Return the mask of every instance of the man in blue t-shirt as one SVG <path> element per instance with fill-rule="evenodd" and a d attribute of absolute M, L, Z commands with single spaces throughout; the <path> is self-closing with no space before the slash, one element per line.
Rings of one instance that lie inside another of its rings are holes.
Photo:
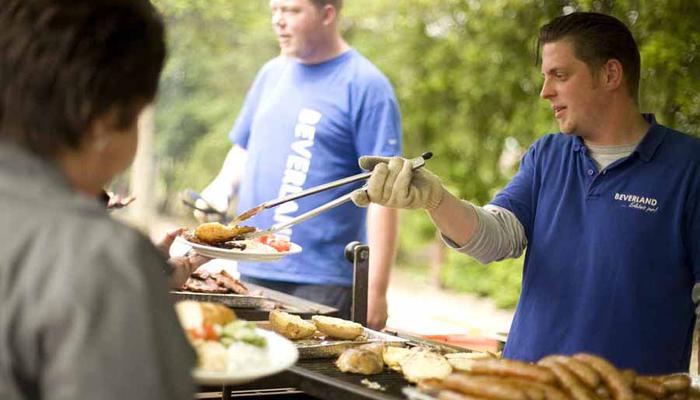
<path fill-rule="evenodd" d="M 352 200 L 360 206 L 372 202 L 395 208 L 426 208 L 448 245 L 485 263 L 519 255 L 527 247 L 521 295 L 503 356 L 533 362 L 549 354 L 587 352 L 604 356 L 620 368 L 635 368 L 639 373 L 654 374 L 688 371 L 695 320 L 695 305 L 700 297 L 700 183 L 700 140 L 657 124 L 652 115 L 641 115 L 637 103 L 641 59 L 635 42 L 625 24 L 612 17 L 595 13 L 575 13 L 556 18 L 541 28 L 539 38 L 544 81 L 540 96 L 549 102 L 562 132 L 545 136 L 534 143 L 524 157 L 517 175 L 490 203 L 482 208 L 457 198 L 445 190 L 437 177 L 424 169 L 411 172 L 402 158 L 360 158 L 361 167 L 374 170 L 367 191 L 356 191 Z"/>
<path fill-rule="evenodd" d="M 338 31 L 338 16 L 342 0 L 271 0 L 272 21 L 282 54 L 263 66 L 248 93 L 241 111 L 229 135 L 233 145 L 219 174 L 202 193 L 203 197 L 221 209 L 227 208 L 229 197 L 237 186 L 239 195 L 237 210 L 241 212 L 266 201 L 361 172 L 355 160 L 362 155 L 394 156 L 401 153 L 402 140 L 399 108 L 391 85 L 379 70 L 344 41 Z M 370 247 L 370 268 L 368 326 L 378 329 L 383 328 L 387 318 L 386 294 L 389 272 L 395 256 L 397 221 L 397 211 L 377 205 L 365 210 L 348 203 L 281 232 L 304 249 L 301 254 L 286 257 L 275 263 L 239 263 L 242 279 L 337 308 L 341 317 L 349 318 L 351 304 L 352 266 L 344 257 L 344 247 L 351 241 L 367 241 Z M 244 224 L 264 228 L 290 219 L 360 187 L 358 183 L 289 202 L 255 216 Z"/>

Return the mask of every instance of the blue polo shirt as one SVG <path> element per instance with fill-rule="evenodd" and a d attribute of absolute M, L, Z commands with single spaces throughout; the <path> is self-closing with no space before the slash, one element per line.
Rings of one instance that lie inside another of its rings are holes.
<path fill-rule="evenodd" d="M 700 140 L 657 124 L 652 115 L 644 116 L 653 125 L 633 153 L 598 171 L 580 137 L 561 133 L 546 135 L 533 144 L 523 159 L 519 171 L 511 182 L 495 197 L 492 204 L 511 210 L 523 225 L 528 241 L 524 267 L 522 291 L 504 353 L 507 358 L 535 361 L 548 354 L 586 352 L 602 355 L 621 368 L 635 368 L 639 373 L 653 374 L 688 371 L 695 317 L 691 289 L 700 279 Z"/>

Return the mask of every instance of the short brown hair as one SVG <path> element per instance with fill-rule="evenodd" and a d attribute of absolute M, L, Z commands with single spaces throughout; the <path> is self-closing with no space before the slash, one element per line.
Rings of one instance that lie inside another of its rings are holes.
<path fill-rule="evenodd" d="M 617 59 L 623 67 L 625 82 L 630 95 L 636 101 L 638 97 L 640 74 L 640 54 L 636 43 L 629 29 L 617 18 L 603 14 L 591 12 L 576 12 L 568 15 L 557 17 L 539 29 L 538 49 L 544 44 L 567 39 L 572 41 L 575 56 L 586 63 L 591 71 L 595 71 L 611 59 Z"/>
<path fill-rule="evenodd" d="M 134 123 L 142 106 L 154 99 L 165 56 L 164 28 L 161 19 L 148 0 L 4 0 L 0 12 L 0 131 L 0 139 L 12 141 L 42 156 L 55 156 L 60 150 L 78 147 L 93 121 L 113 109 L 117 111 L 116 128 L 125 128 Z"/>
<path fill-rule="evenodd" d="M 317 8 L 321 8 L 326 5 L 331 5 L 338 11 L 342 10 L 341 9 L 343 4 L 343 0 L 311 0 L 311 1 Z"/>

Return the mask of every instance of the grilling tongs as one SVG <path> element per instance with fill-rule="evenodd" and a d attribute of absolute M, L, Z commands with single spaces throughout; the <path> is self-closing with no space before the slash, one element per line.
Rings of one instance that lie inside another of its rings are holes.
<path fill-rule="evenodd" d="M 372 171 L 369 171 L 313 187 L 303 191 L 268 201 L 257 206 L 240 214 L 231 221 L 229 225 L 233 226 L 252 217 L 265 209 L 272 208 L 285 203 L 291 201 L 321 192 L 333 188 L 362 180 L 371 177 Z M 275 224 L 270 229 L 253 232 L 243 235 L 248 239 L 275 233 L 307 220 L 317 215 L 347 202 L 351 200 L 352 191 L 303 214 L 283 223 Z M 425 152 L 421 156 L 410 160 L 414 170 L 424 166 L 426 160 L 432 158 L 433 152 Z"/>

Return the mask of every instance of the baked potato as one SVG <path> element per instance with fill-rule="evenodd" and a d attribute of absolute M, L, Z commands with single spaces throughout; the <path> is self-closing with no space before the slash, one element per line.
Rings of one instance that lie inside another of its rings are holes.
<path fill-rule="evenodd" d="M 361 324 L 339 318 L 324 316 L 313 316 L 312 321 L 318 330 L 329 337 L 339 339 L 353 340 L 364 333 L 364 328 Z"/>
<path fill-rule="evenodd" d="M 269 321 L 274 331 L 289 339 L 296 340 L 304 339 L 312 336 L 316 330 L 316 325 L 296 315 L 277 310 L 272 310 L 269 314 Z"/>
<path fill-rule="evenodd" d="M 345 372 L 367 375 L 377 374 L 383 371 L 383 364 L 381 354 L 383 346 L 380 342 L 379 346 L 375 346 L 367 345 L 356 348 L 350 348 L 345 350 L 339 357 L 336 364 L 340 371 Z"/>

